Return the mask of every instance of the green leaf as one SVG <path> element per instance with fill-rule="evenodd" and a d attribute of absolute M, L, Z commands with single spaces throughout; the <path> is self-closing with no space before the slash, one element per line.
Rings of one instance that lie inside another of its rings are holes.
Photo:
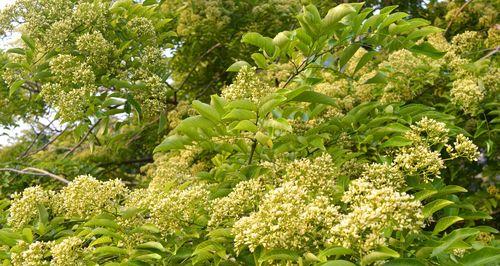
<path fill-rule="evenodd" d="M 132 232 L 142 232 L 155 233 L 160 233 L 160 230 L 154 225 L 150 224 L 147 224 L 143 225 L 133 229 Z"/>
<path fill-rule="evenodd" d="M 287 98 L 281 95 L 273 95 L 267 99 L 264 99 L 262 100 L 263 102 L 260 106 L 258 111 L 259 115 L 259 117 L 263 117 L 273 110 L 275 108 L 285 101 L 287 100 Z"/>
<path fill-rule="evenodd" d="M 23 228 L 22 231 L 22 235 L 24 239 L 27 243 L 32 243 L 33 241 L 33 233 L 31 229 L 29 228 Z"/>
<path fill-rule="evenodd" d="M 445 230 L 450 226 L 457 222 L 464 220 L 463 218 L 456 216 L 447 216 L 449 217 L 444 217 L 439 220 L 435 226 L 433 231 L 432 233 L 433 235 L 437 235 L 440 232 Z"/>
<path fill-rule="evenodd" d="M 357 71 L 358 71 L 370 61 L 371 61 L 374 56 L 378 54 L 378 52 L 374 51 L 370 51 L 366 53 L 361 57 L 356 66 L 353 74 L 357 73 Z"/>
<path fill-rule="evenodd" d="M 479 266 L 498 263 L 500 260 L 500 248 L 492 247 L 485 247 L 483 248 L 465 255 L 459 262 L 467 266 Z"/>
<path fill-rule="evenodd" d="M 167 251 L 166 250 L 161 243 L 153 241 L 148 242 L 144 243 L 143 243 L 136 246 L 136 248 L 141 249 L 145 249 L 152 250 L 150 249 L 157 250 L 163 252 Z"/>
<path fill-rule="evenodd" d="M 85 223 L 84 226 L 93 227 L 102 227 L 116 229 L 120 226 L 115 222 L 115 221 L 107 219 L 101 219 L 97 218 L 99 219 L 92 219 Z"/>
<path fill-rule="evenodd" d="M 228 67 L 226 71 L 229 72 L 239 72 L 242 67 L 246 66 L 250 67 L 251 65 L 245 61 L 238 61 L 232 64 L 232 65 Z"/>
<path fill-rule="evenodd" d="M 213 107 L 207 104 L 201 102 L 195 99 L 192 103 L 193 108 L 201 115 L 206 118 L 216 123 L 220 121 L 221 119 L 220 115 L 217 110 Z"/>
<path fill-rule="evenodd" d="M 429 203 L 424 206 L 423 211 L 424 218 L 427 218 L 431 216 L 437 211 L 443 208 L 452 204 L 454 204 L 454 202 L 447 200 L 442 199 L 438 199 L 431 202 Z"/>
<path fill-rule="evenodd" d="M 101 236 L 90 243 L 89 246 L 90 247 L 102 244 L 111 243 L 112 241 L 112 239 L 108 236 Z"/>
<path fill-rule="evenodd" d="M 381 248 L 366 255 L 361 259 L 361 265 L 368 265 L 374 262 L 391 258 L 398 258 L 400 257 L 399 253 L 387 247 L 381 247 Z"/>
<path fill-rule="evenodd" d="M 152 254 L 147 254 L 134 257 L 132 258 L 135 260 L 145 261 L 158 260 L 162 259 L 162 256 L 160 254 L 154 253 L 150 253 Z"/>
<path fill-rule="evenodd" d="M 259 259 L 259 262 L 263 262 L 273 260 L 279 260 L 296 261 L 300 256 L 295 252 L 290 250 L 282 249 L 276 249 L 264 253 Z"/>
<path fill-rule="evenodd" d="M 424 43 L 418 45 L 412 46 L 409 50 L 414 53 L 417 53 L 425 55 L 432 58 L 433 59 L 438 59 L 445 55 L 447 53 L 445 52 L 439 51 L 430 44 L 428 42 L 424 42 Z"/>
<path fill-rule="evenodd" d="M 13 94 L 19 90 L 19 88 L 26 82 L 23 80 L 18 80 L 14 82 L 10 85 L 9 90 L 9 97 L 12 97 Z"/>
<path fill-rule="evenodd" d="M 323 260 L 326 260 L 328 257 L 333 256 L 349 255 L 353 253 L 353 250 L 347 248 L 341 247 L 333 247 L 321 251 L 320 253 L 319 251 L 318 257 Z"/>
<path fill-rule="evenodd" d="M 400 20 L 409 16 L 407 13 L 401 12 L 397 12 L 387 16 L 384 20 L 378 27 L 379 30 L 384 28 L 395 22 Z"/>
<path fill-rule="evenodd" d="M 353 43 L 343 50 L 339 58 L 339 66 L 341 69 L 344 65 L 348 64 L 347 63 L 352 57 L 360 47 L 362 45 L 359 43 Z"/>
<path fill-rule="evenodd" d="M 305 91 L 289 100 L 292 100 L 290 101 L 305 102 L 315 103 L 338 106 L 337 105 L 337 101 L 330 97 L 324 94 L 319 93 L 314 91 Z"/>
<path fill-rule="evenodd" d="M 252 132 L 254 133 L 258 131 L 258 127 L 252 122 L 248 120 L 242 120 L 244 121 L 240 121 L 233 129 L 233 130 L 246 131 Z"/>
<path fill-rule="evenodd" d="M 477 234 L 481 231 L 471 228 L 464 228 L 455 230 L 451 233 L 443 238 L 444 243 L 434 248 L 431 255 L 433 257 L 439 255 L 451 246 L 456 242 Z"/>
<path fill-rule="evenodd" d="M 255 112 L 253 111 L 242 109 L 232 109 L 232 110 L 222 118 L 225 120 L 243 120 L 256 119 L 257 116 Z"/>
<path fill-rule="evenodd" d="M 419 38 L 424 37 L 433 33 L 435 33 L 443 31 L 443 30 L 437 27 L 431 26 L 427 26 L 420 29 L 415 30 L 408 35 L 407 38 L 408 39 L 410 40 Z"/>
<path fill-rule="evenodd" d="M 381 147 L 385 148 L 390 147 L 399 147 L 411 145 L 413 142 L 401 136 L 394 136 L 382 144 Z"/>
<path fill-rule="evenodd" d="M 367 80 L 366 80 L 364 84 L 383 84 L 387 83 L 387 76 L 380 72 L 377 72 L 377 74 Z"/>
<path fill-rule="evenodd" d="M 128 253 L 127 250 L 121 248 L 109 246 L 102 246 L 104 247 L 99 247 L 94 250 L 95 255 L 96 254 L 105 255 L 117 255 L 126 254 Z"/>
<path fill-rule="evenodd" d="M 175 149 L 181 149 L 186 145 L 190 143 L 191 143 L 191 139 L 189 137 L 177 135 L 172 135 L 163 140 L 161 144 L 160 144 L 154 149 L 154 153 L 160 152 L 164 152 Z"/>
<path fill-rule="evenodd" d="M 251 57 L 259 68 L 266 69 L 268 65 L 265 57 L 260 53 L 253 53 L 251 56 Z"/>
<path fill-rule="evenodd" d="M 348 15 L 354 13 L 356 13 L 356 9 L 352 6 L 349 4 L 344 3 L 338 5 L 333 8 L 330 9 L 327 14 L 322 20 L 322 26 L 328 29 L 328 28 L 333 26 L 343 18 Z"/>
<path fill-rule="evenodd" d="M 7 52 L 8 53 L 13 53 L 17 54 L 24 55 L 26 54 L 25 50 L 21 48 L 10 48 L 12 49 L 8 49 Z"/>
<path fill-rule="evenodd" d="M 35 50 L 35 43 L 33 39 L 27 35 L 22 34 L 21 38 L 26 45 L 33 51 Z"/>
<path fill-rule="evenodd" d="M 2 229 L 4 230 L 0 230 L 0 243 L 1 243 L 8 246 L 14 246 L 17 244 L 17 240 L 21 239 L 22 238 L 19 234 L 7 231 L 8 230 Z"/>
<path fill-rule="evenodd" d="M 319 264 L 321 266 L 355 266 L 357 265 L 353 263 L 345 260 L 333 260 L 329 261 Z"/>
<path fill-rule="evenodd" d="M 464 193 L 468 190 L 460 186 L 456 185 L 449 185 L 445 187 L 440 189 L 439 190 L 437 194 L 438 195 L 440 196 L 449 194 L 460 193 Z"/>
<path fill-rule="evenodd" d="M 42 224 L 47 224 L 49 220 L 49 215 L 46 208 L 43 204 L 37 204 L 37 208 L 39 213 L 39 222 L 44 223 Z"/>
<path fill-rule="evenodd" d="M 242 38 L 242 42 L 250 44 L 258 47 L 265 51 L 267 55 L 271 57 L 274 55 L 275 49 L 276 48 L 273 43 L 273 39 L 269 38 L 270 37 L 265 37 L 258 33 L 252 32 L 248 33 L 246 33 Z"/>
<path fill-rule="evenodd" d="M 256 133 L 255 137 L 259 143 L 270 148 L 273 146 L 273 142 L 271 138 L 265 134 L 259 131 L 259 132 Z"/>
<path fill-rule="evenodd" d="M 158 127 L 157 134 L 160 134 L 166 129 L 167 123 L 166 115 L 162 113 L 159 116 L 159 122 Z"/>
<path fill-rule="evenodd" d="M 416 200 L 421 201 L 434 195 L 438 193 L 437 192 L 436 190 L 430 190 L 427 189 L 420 191 L 416 193 L 415 194 L 414 196 Z"/>
<path fill-rule="evenodd" d="M 387 266 L 426 266 L 426 264 L 422 262 L 417 259 L 407 258 L 399 258 L 390 261 L 382 265 Z"/>
<path fill-rule="evenodd" d="M 114 86 L 116 88 L 132 88 L 133 86 L 129 81 L 114 79 L 114 78 L 110 80 L 110 85 Z"/>

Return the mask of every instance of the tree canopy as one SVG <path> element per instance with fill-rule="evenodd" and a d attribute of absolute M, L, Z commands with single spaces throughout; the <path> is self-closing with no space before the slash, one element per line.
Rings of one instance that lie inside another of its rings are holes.
<path fill-rule="evenodd" d="M 496 265 L 500 259 L 498 235 L 499 165 L 499 48 L 498 3 L 491 1 L 419 1 L 377 0 L 355 3 L 341 1 L 233 0 L 181 1 L 84 0 L 19 0 L 0 11 L 0 35 L 19 34 L 19 40 L 10 48 L 0 51 L 0 130 L 23 123 L 32 127 L 12 144 L 0 147 L 0 258 L 5 265 L 453 265 Z"/>

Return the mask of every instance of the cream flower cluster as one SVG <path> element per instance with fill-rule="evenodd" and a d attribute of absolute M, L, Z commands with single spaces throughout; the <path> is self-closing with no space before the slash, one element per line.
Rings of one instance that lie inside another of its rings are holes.
<path fill-rule="evenodd" d="M 86 250 L 83 247 L 83 240 L 77 237 L 68 237 L 59 242 L 52 241 L 46 242 L 36 241 L 30 244 L 23 241 L 19 242 L 16 247 L 17 252 L 12 252 L 11 262 L 13 266 L 40 266 L 44 265 L 59 266 L 80 266 L 87 265 L 83 257 Z"/>
<path fill-rule="evenodd" d="M 476 81 L 469 79 L 459 79 L 453 82 L 451 91 L 450 92 L 451 98 L 451 102 L 456 105 L 462 108 L 465 113 L 470 114 L 474 114 L 478 112 L 480 102 L 485 98 L 485 93 L 483 89 L 478 85 Z"/>
<path fill-rule="evenodd" d="M 456 136 L 456 138 L 453 149 L 449 144 L 447 147 L 447 151 L 451 154 L 451 158 L 455 158 L 462 157 L 467 159 L 470 161 L 478 161 L 480 154 L 480 153 L 477 146 L 470 140 L 462 134 L 460 134 Z"/>
<path fill-rule="evenodd" d="M 293 182 L 296 186 L 302 187 L 315 194 L 321 194 L 332 195 L 335 190 L 335 184 L 336 176 L 338 176 L 338 169 L 334 166 L 332 158 L 328 153 L 325 153 L 313 159 L 304 158 L 295 160 L 285 165 L 283 179 L 286 182 Z"/>
<path fill-rule="evenodd" d="M 432 84 L 437 77 L 439 77 L 439 64 L 423 57 L 418 57 L 406 49 L 401 49 L 390 54 L 386 61 L 382 62 L 379 67 L 386 73 L 389 80 L 388 84 L 384 88 L 384 90 L 380 102 L 392 102 L 396 101 L 409 100 L 420 94 L 426 85 Z"/>
<path fill-rule="evenodd" d="M 19 252 L 12 252 L 11 258 L 11 262 L 13 266 L 34 266 L 49 265 L 48 261 L 44 259 L 46 252 L 50 250 L 51 243 L 44 242 L 38 241 L 29 244 L 23 241 L 21 241 L 17 244 L 17 248 L 21 251 Z"/>
<path fill-rule="evenodd" d="M 267 249 L 280 248 L 295 250 L 304 250 L 324 242 L 320 240 L 325 237 L 324 231 L 318 228 L 327 228 L 336 222 L 338 215 L 338 208 L 325 203 L 327 199 L 320 198 L 311 200 L 308 196 L 307 190 L 296 185 L 290 182 L 287 182 L 265 195 L 259 206 L 259 210 L 239 220 L 234 224 L 233 231 L 235 238 L 235 250 L 239 250 L 246 245 L 252 253 L 259 245 Z"/>
<path fill-rule="evenodd" d="M 404 147 L 400 149 L 397 155 L 394 160 L 395 165 L 407 174 L 412 175 L 420 175 L 422 179 L 425 183 L 431 181 L 433 177 L 439 177 L 441 169 L 445 168 L 444 163 L 439 152 L 437 151 L 433 151 L 428 147 L 424 145 L 418 145 L 411 147 Z"/>
<path fill-rule="evenodd" d="M 8 224 L 14 228 L 22 228 L 26 225 L 30 223 L 33 219 L 38 218 L 39 212 L 38 205 L 43 205 L 46 207 L 49 205 L 53 192 L 44 190 L 41 186 L 38 186 L 26 188 L 22 193 L 16 193 L 12 195 L 12 202 L 9 211 Z"/>
<path fill-rule="evenodd" d="M 46 101 L 57 106 L 64 120 L 71 121 L 78 119 L 83 114 L 88 103 L 89 96 L 96 92 L 97 88 L 94 83 L 95 81 L 95 76 L 90 66 L 76 57 L 71 55 L 60 55 L 51 60 L 50 65 L 51 72 L 54 76 L 53 81 L 43 85 L 41 94 Z"/>
<path fill-rule="evenodd" d="M 77 237 L 70 237 L 63 239 L 60 243 L 54 244 L 50 250 L 52 257 L 50 265 L 53 266 L 81 266 L 88 265 L 83 261 L 84 252 L 84 248 L 82 248 L 83 241 Z"/>
<path fill-rule="evenodd" d="M 153 44 L 156 43 L 156 31 L 152 21 L 150 19 L 142 17 L 137 17 L 130 20 L 127 25 L 130 29 L 134 35 L 135 38 L 147 43 Z"/>
<path fill-rule="evenodd" d="M 387 238 L 383 233 L 388 229 L 398 231 L 408 230 L 414 232 L 418 231 L 423 224 L 422 206 L 419 201 L 414 200 L 412 196 L 400 191 L 405 185 L 404 176 L 395 166 L 387 164 L 372 164 L 367 167 L 360 178 L 351 182 L 348 189 L 342 197 L 342 201 L 348 205 L 348 213 L 342 215 L 340 222 L 331 228 L 329 243 L 342 246 L 349 248 L 353 248 L 363 254 L 378 247 L 387 243 Z"/>
<path fill-rule="evenodd" d="M 477 31 L 467 31 L 463 33 L 454 36 L 451 42 L 452 46 L 453 52 L 461 56 L 467 56 L 481 49 L 482 41 L 481 43 L 482 38 Z"/>
<path fill-rule="evenodd" d="M 149 184 L 149 189 L 152 190 L 162 191 L 168 188 L 174 184 L 181 184 L 193 179 L 193 174 L 195 174 L 193 166 L 195 163 L 195 159 L 201 151 L 200 147 L 189 146 L 177 152 L 171 152 L 167 154 L 161 155 L 156 158 L 154 163 L 146 166 L 143 169 L 150 178 L 152 178 Z"/>
<path fill-rule="evenodd" d="M 422 143 L 423 141 L 430 145 L 439 144 L 443 144 L 448 142 L 448 136 L 449 130 L 443 122 L 439 122 L 433 119 L 430 119 L 424 116 L 422 119 L 413 125 L 410 126 L 411 130 L 405 133 L 404 137 L 412 141 L 416 144 Z"/>
<path fill-rule="evenodd" d="M 122 199 L 128 192 L 128 190 L 120 180 L 111 180 L 103 182 L 96 179 L 90 176 L 79 176 L 55 195 L 52 201 L 54 212 L 59 215 L 69 218 L 77 217 L 82 218 L 89 218 L 103 212 L 116 212 Z"/>
<path fill-rule="evenodd" d="M 248 99 L 255 103 L 258 103 L 260 99 L 274 92 L 276 89 L 268 85 L 267 82 L 260 78 L 256 73 L 256 67 L 243 66 L 232 84 L 222 89 L 221 96 L 227 100 L 231 101 L 239 99 Z"/>
<path fill-rule="evenodd" d="M 151 206 L 150 221 L 160 229 L 163 234 L 167 235 L 182 231 L 192 225 L 196 224 L 198 218 L 206 214 L 208 208 L 207 204 L 208 200 L 209 192 L 204 186 L 198 185 L 181 190 L 175 190 L 171 191 L 166 195 L 158 194 L 159 198 L 156 198 L 152 201 L 154 206 Z"/>
<path fill-rule="evenodd" d="M 266 190 L 263 180 L 256 178 L 240 182 L 236 185 L 231 193 L 224 197 L 216 199 L 212 202 L 211 213 L 211 217 L 209 221 L 209 226 L 215 227 L 226 222 L 230 224 L 235 220 L 256 210 Z"/>
<path fill-rule="evenodd" d="M 101 32 L 97 31 L 96 32 L 84 34 L 77 38 L 76 45 L 78 49 L 85 57 L 88 64 L 96 66 L 104 67 L 107 65 L 109 58 L 114 50 L 114 46 L 106 40 L 103 36 Z"/>

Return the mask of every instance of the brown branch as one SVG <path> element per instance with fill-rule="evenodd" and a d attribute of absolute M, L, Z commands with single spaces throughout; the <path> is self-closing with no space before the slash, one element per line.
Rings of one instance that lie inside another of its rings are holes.
<path fill-rule="evenodd" d="M 21 170 L 13 168 L 0 168 L 0 171 L 5 171 L 14 172 L 19 174 L 23 174 L 41 176 L 48 176 L 56 180 L 65 184 L 68 184 L 69 182 L 68 180 L 61 176 L 57 175 L 54 174 L 42 169 L 31 167 L 27 167 L 29 168 L 21 169 Z"/>
<path fill-rule="evenodd" d="M 177 91 L 180 91 L 186 83 L 187 81 L 195 70 L 198 64 L 200 63 L 203 58 L 215 49 L 223 45 L 220 44 L 222 43 L 217 43 L 210 48 L 198 58 L 189 72 L 181 84 L 178 88 Z"/>
<path fill-rule="evenodd" d="M 61 136 L 67 129 L 66 127 L 65 129 L 58 134 L 49 141 L 43 145 L 43 146 L 38 149 L 23 156 L 20 158 L 24 158 L 35 154 L 46 149 L 46 148 Z"/>
<path fill-rule="evenodd" d="M 96 123 L 93 124 L 86 133 L 77 144 L 66 153 L 63 158 L 64 159 L 72 153 L 79 147 L 80 147 L 82 143 L 86 140 L 96 126 L 101 122 L 102 118 L 101 118 L 97 120 Z"/>
<path fill-rule="evenodd" d="M 451 19 L 448 24 L 443 34 L 444 36 L 447 33 L 451 26 L 454 21 L 467 5 L 474 1 L 475 0 L 469 0 L 471 1 L 466 1 L 457 11 Z"/>
<path fill-rule="evenodd" d="M 41 135 L 46 129 L 50 127 L 50 126 L 55 120 L 54 118 L 49 124 L 45 125 L 44 126 L 37 134 L 35 131 L 36 136 L 35 137 L 26 150 L 19 156 L 18 155 L 18 159 L 26 157 L 28 153 L 34 145 L 38 140 Z"/>

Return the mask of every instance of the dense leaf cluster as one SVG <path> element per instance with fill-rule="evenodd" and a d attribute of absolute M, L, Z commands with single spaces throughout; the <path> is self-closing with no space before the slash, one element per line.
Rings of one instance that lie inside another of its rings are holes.
<path fill-rule="evenodd" d="M 18 115 L 34 124 L 41 115 L 55 120 L 35 127 L 35 133 L 0 151 L 3 196 L 0 202 L 0 257 L 6 265 L 448 265 L 495 265 L 500 258 L 497 224 L 499 191 L 498 181 L 499 65 L 499 28 L 490 26 L 496 19 L 495 6 L 486 1 L 452 2 L 445 9 L 431 0 L 424 16 L 446 29 L 442 30 L 418 15 L 426 10 L 420 2 L 402 1 L 402 11 L 379 2 L 340 4 L 333 7 L 286 1 L 144 1 L 19 1 L 1 13 L 1 30 L 7 32 L 15 26 L 23 33 L 19 46 L 2 53 L 2 75 L 0 123 L 12 124 Z M 26 174 L 43 176 L 44 180 L 26 178 Z M 465 20 L 474 31 L 462 31 Z M 439 18 L 448 12 L 444 19 L 450 26 L 443 26 Z M 50 126 L 56 121 L 61 128 Z"/>

